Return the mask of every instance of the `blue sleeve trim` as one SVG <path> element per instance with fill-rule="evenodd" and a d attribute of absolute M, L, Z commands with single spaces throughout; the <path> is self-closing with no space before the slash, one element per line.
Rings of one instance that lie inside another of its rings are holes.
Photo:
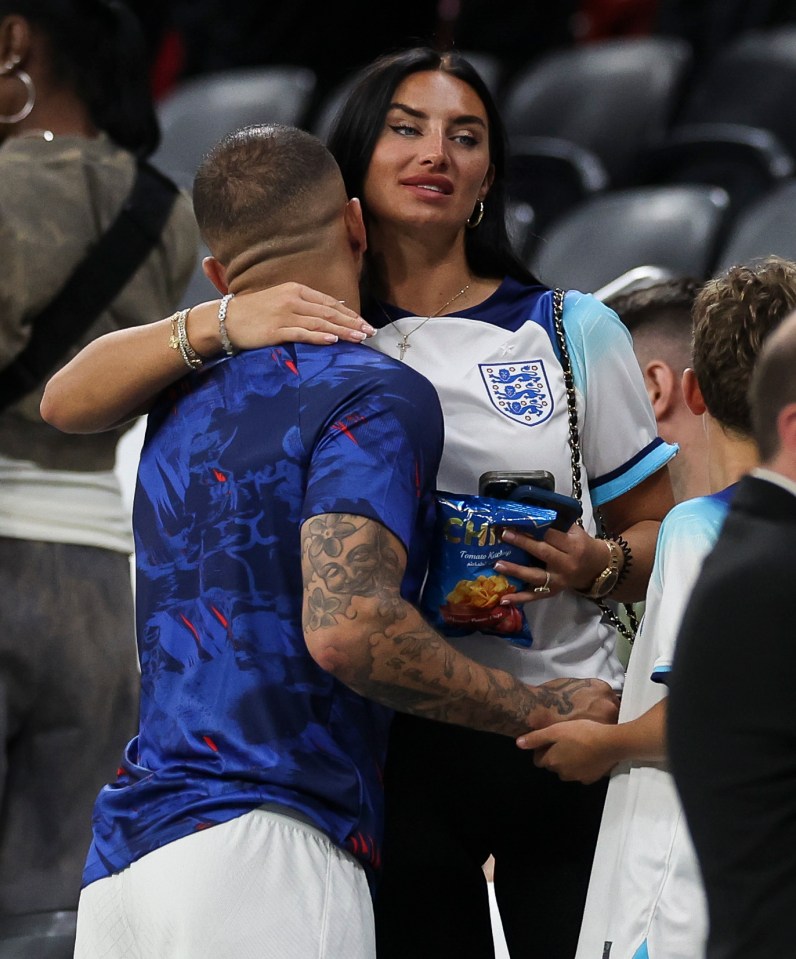
<path fill-rule="evenodd" d="M 591 499 L 594 506 L 598 507 L 617 498 L 642 482 L 665 465 L 675 456 L 679 449 L 678 445 L 668 444 L 658 437 L 630 460 L 617 469 L 594 479 L 590 484 Z"/>
<path fill-rule="evenodd" d="M 647 943 L 646 938 L 641 945 L 636 951 L 633 955 L 632 959 L 649 959 L 649 955 Z"/>
<path fill-rule="evenodd" d="M 650 677 L 651 681 L 663 684 L 668 685 L 670 679 L 671 667 L 667 666 L 668 667 L 657 667 L 652 673 Z"/>

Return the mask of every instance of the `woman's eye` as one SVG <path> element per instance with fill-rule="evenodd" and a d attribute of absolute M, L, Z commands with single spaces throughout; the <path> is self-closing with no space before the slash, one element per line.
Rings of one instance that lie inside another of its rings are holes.
<path fill-rule="evenodd" d="M 476 146 L 480 141 L 475 135 L 468 133 L 461 133 L 453 136 L 452 139 L 467 146 Z"/>
<path fill-rule="evenodd" d="M 417 130 L 413 127 L 407 124 L 400 123 L 391 125 L 391 129 L 398 134 L 402 136 L 410 136 L 416 134 Z"/>

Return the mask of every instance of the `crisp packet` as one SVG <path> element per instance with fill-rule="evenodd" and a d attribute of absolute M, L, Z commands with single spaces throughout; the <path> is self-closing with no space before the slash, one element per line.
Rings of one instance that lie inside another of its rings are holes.
<path fill-rule="evenodd" d="M 500 636 L 518 646 L 529 648 L 534 640 L 522 606 L 499 605 L 504 596 L 529 588 L 521 581 L 493 570 L 498 559 L 525 566 L 538 564 L 528 553 L 501 540 L 502 530 L 509 526 L 540 540 L 556 518 L 557 511 L 513 501 L 439 491 L 436 498 L 436 523 L 428 573 L 421 598 L 421 608 L 428 622 L 446 636 L 462 636 L 477 632 Z"/>

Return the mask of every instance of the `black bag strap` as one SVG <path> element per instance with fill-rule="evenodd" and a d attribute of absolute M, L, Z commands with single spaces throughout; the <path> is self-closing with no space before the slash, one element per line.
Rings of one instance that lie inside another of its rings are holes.
<path fill-rule="evenodd" d="M 33 321 L 32 336 L 25 349 L 0 375 L 0 412 L 37 388 L 124 287 L 159 239 L 179 191 L 173 182 L 145 161 L 139 161 L 136 178 L 129 196 L 114 221 L 78 266 L 56 296 Z"/>

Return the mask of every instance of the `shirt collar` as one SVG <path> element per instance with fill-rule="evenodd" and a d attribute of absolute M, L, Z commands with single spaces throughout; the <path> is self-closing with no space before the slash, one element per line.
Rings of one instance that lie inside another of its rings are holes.
<path fill-rule="evenodd" d="M 796 497 L 796 482 L 779 472 L 762 467 L 757 467 L 751 471 L 751 475 L 779 486 L 792 494 Z"/>

